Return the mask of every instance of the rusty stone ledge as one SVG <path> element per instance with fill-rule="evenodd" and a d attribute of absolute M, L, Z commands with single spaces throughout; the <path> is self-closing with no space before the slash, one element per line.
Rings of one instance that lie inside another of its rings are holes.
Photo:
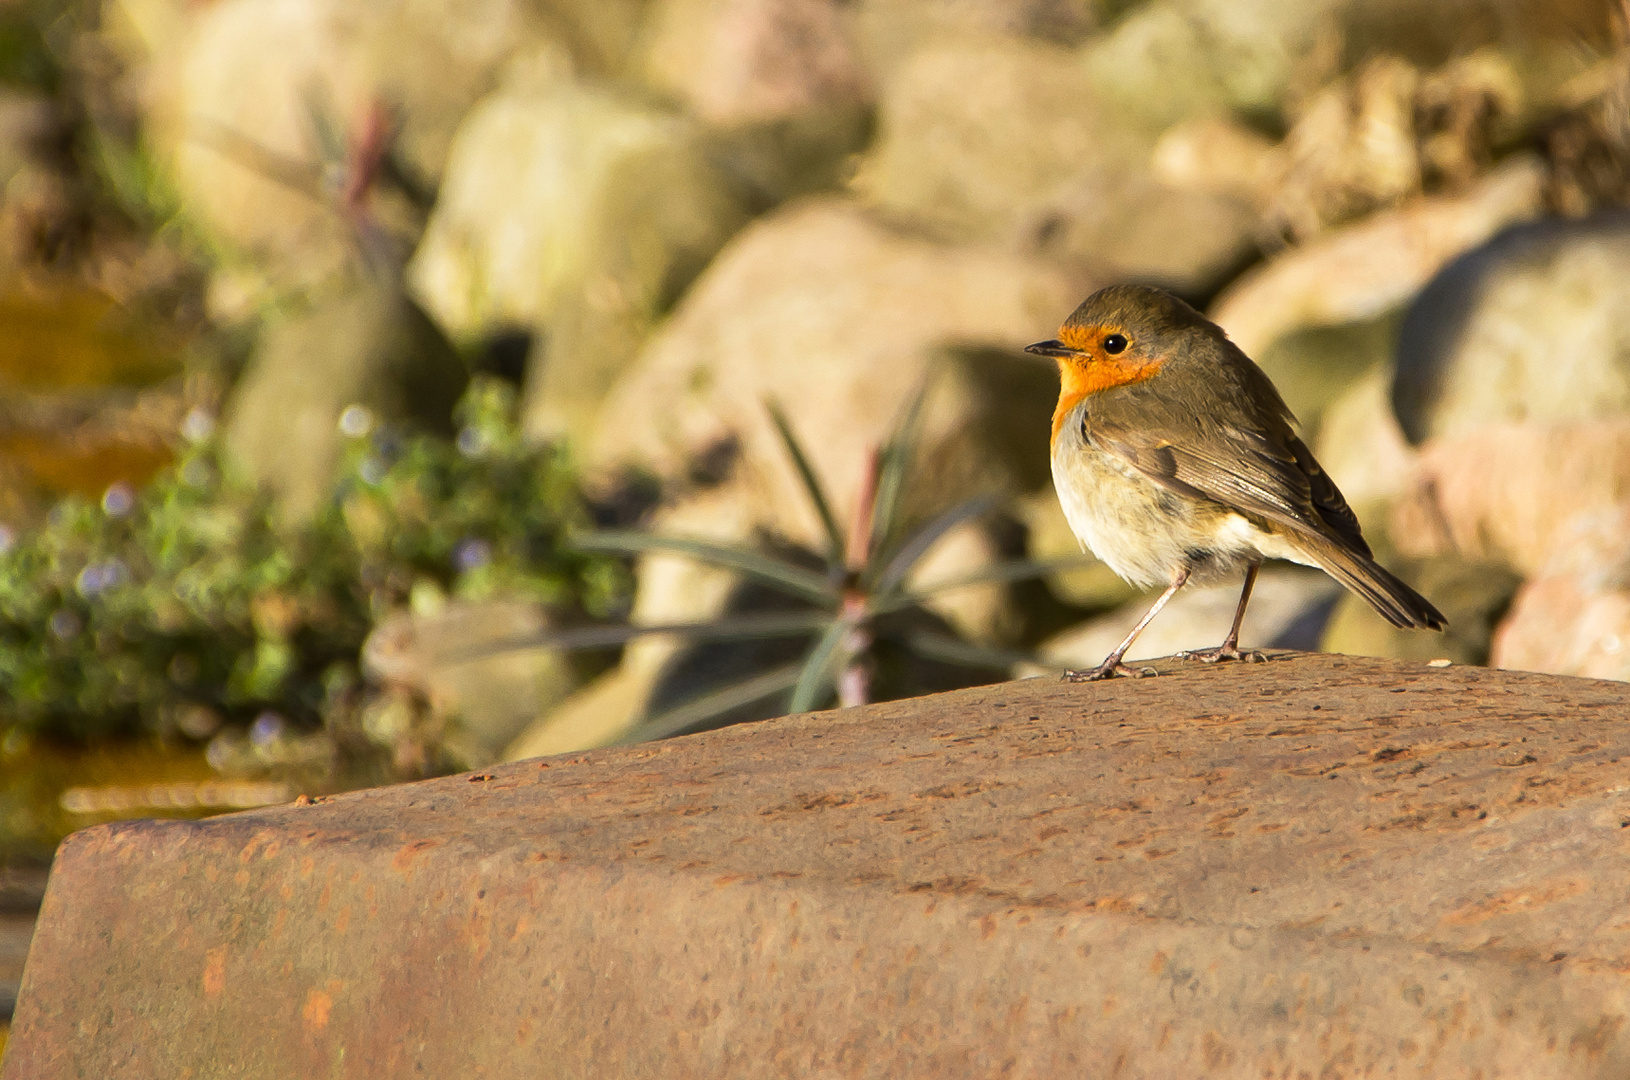
<path fill-rule="evenodd" d="M 1630 688 L 1615 683 L 1299 654 L 1260 665 L 1165 664 L 1161 678 L 1080 686 L 1040 680 L 751 725 L 653 745 L 583 754 L 195 823 L 143 822 L 86 829 L 62 845 L 23 982 L 5 1080 L 81 1077 L 709 1077 L 1626 1077 L 1630 1061 Z"/>

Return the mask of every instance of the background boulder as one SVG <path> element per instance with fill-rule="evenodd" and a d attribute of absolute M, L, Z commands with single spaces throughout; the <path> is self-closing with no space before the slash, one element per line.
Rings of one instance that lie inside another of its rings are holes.
<path fill-rule="evenodd" d="M 531 433 L 587 436 L 589 419 L 615 377 L 628 366 L 653 323 L 746 217 L 737 190 L 709 156 L 695 123 L 620 95 L 562 80 L 542 86 L 511 87 L 481 102 L 460 130 L 438 204 L 408 274 L 427 307 L 458 337 L 516 325 L 536 332 L 523 421 Z"/>

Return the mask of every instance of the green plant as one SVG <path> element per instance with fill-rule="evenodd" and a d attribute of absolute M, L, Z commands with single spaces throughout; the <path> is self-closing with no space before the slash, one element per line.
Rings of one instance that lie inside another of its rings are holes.
<path fill-rule="evenodd" d="M 782 697 L 786 711 L 799 712 L 836 703 L 843 707 L 923 690 L 897 680 L 890 686 L 877 679 L 884 654 L 890 648 L 915 658 L 969 670 L 968 684 L 1002 678 L 1015 663 L 1033 658 L 1024 653 L 979 645 L 962 639 L 923 607 L 938 594 L 972 586 L 1037 578 L 1084 562 L 1078 559 L 1045 562 L 1023 559 L 998 563 L 963 577 L 913 587 L 911 574 L 932 548 L 953 530 L 992 511 L 998 502 L 986 494 L 967 499 L 917 525 L 905 519 L 907 483 L 920 432 L 923 396 L 919 392 L 909 404 L 892 438 L 874 457 L 857 511 L 845 533 L 807 456 L 778 405 L 767 405 L 781 442 L 822 525 L 823 549 L 818 555 L 790 550 L 779 553 L 688 537 L 629 532 L 596 532 L 576 541 L 583 550 L 627 555 L 666 550 L 723 568 L 784 598 L 775 609 L 726 615 L 710 622 L 607 628 L 557 636 L 557 645 L 607 644 L 650 633 L 678 634 L 695 642 L 763 642 L 781 638 L 806 641 L 797 662 L 776 665 L 645 718 L 624 741 L 645 741 L 707 726 L 745 706 Z"/>
<path fill-rule="evenodd" d="M 602 616 L 616 609 L 625 586 L 615 560 L 566 547 L 567 531 L 586 516 L 570 465 L 556 448 L 528 446 L 519 438 L 513 391 L 494 380 L 476 379 L 459 407 L 458 440 L 379 429 L 353 439 L 330 506 L 311 527 L 294 534 L 277 528 L 267 501 L 224 469 L 204 417 L 192 424 L 196 441 L 144 491 L 115 484 L 98 503 L 69 498 L 56 506 L 44 528 L 7 539 L 0 561 L 0 693 L 7 724 L 47 735 L 88 738 L 146 730 L 204 737 L 222 725 L 260 724 L 260 732 L 312 730 L 352 708 L 358 686 L 357 653 L 378 615 L 425 593 L 479 598 L 501 593 L 535 600 L 561 613 L 580 609 Z"/>

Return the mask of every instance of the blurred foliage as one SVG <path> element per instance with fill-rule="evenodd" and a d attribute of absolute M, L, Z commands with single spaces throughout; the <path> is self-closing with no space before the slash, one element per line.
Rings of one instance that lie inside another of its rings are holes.
<path fill-rule="evenodd" d="M 98 503 L 71 497 L 56 506 L 43 529 L 24 535 L 5 534 L 0 564 L 0 679 L 8 722 L 27 731 L 80 738 L 144 731 L 203 739 L 225 724 L 246 723 L 263 744 L 287 730 L 316 727 L 353 709 L 361 688 L 357 652 L 378 614 L 424 594 L 478 598 L 501 593 L 535 600 L 556 610 L 607 614 L 626 589 L 621 569 L 611 559 L 566 548 L 564 532 L 585 517 L 572 470 L 560 450 L 523 444 L 516 424 L 514 393 L 505 383 L 478 378 L 460 405 L 457 440 L 374 429 L 367 415 L 354 407 L 342 422 L 353 439 L 330 506 L 311 527 L 291 535 L 279 529 L 265 498 L 243 486 L 223 466 L 206 416 L 190 417 L 191 446 L 144 491 L 115 484 Z"/>
<path fill-rule="evenodd" d="M 47 40 L 45 31 L 60 14 L 61 2 L 52 4 L 34 0 L 0 5 L 0 85 L 50 92 L 57 91 L 62 79 L 62 72 L 56 56 Z"/>

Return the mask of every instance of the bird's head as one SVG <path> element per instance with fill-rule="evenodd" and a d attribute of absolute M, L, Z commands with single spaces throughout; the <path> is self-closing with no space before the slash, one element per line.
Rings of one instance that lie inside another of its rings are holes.
<path fill-rule="evenodd" d="M 1053 420 L 1054 438 L 1075 406 L 1088 395 L 1138 383 L 1155 376 L 1177 354 L 1185 338 L 1214 328 L 1205 318 L 1182 301 L 1161 290 L 1143 286 L 1111 286 L 1088 297 L 1061 327 L 1058 338 L 1028 345 L 1025 352 L 1055 358 L 1060 370 L 1060 396 Z"/>

